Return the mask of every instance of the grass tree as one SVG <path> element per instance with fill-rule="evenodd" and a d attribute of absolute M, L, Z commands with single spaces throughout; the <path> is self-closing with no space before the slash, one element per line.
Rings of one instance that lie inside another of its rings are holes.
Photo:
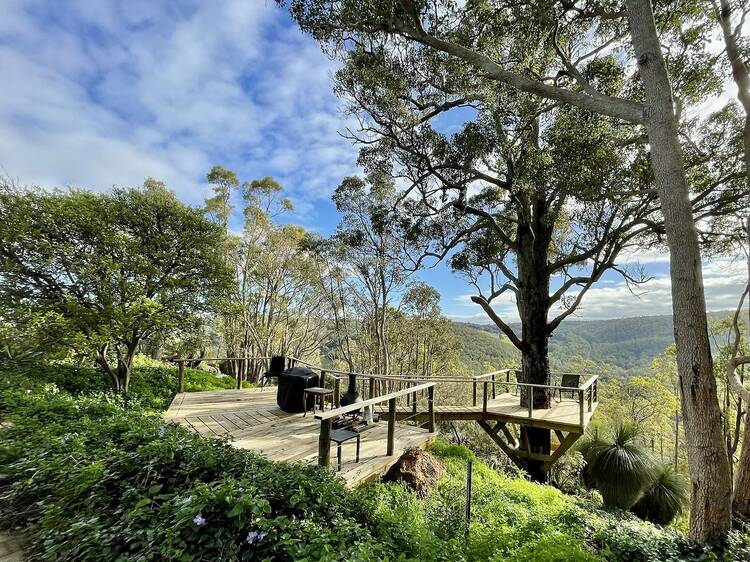
<path fill-rule="evenodd" d="M 640 499 L 645 489 L 654 481 L 656 476 L 654 462 L 647 450 L 638 444 L 637 439 L 639 432 L 638 426 L 631 424 L 621 424 L 616 427 L 610 436 L 602 436 L 598 430 L 594 430 L 587 440 L 579 447 L 586 463 L 586 473 L 589 480 L 601 494 L 605 505 L 629 509 Z"/>
<path fill-rule="evenodd" d="M 673 521 L 682 511 L 689 501 L 688 485 L 685 478 L 680 474 L 670 464 L 658 464 L 655 470 L 655 478 L 632 508 L 633 512 L 641 518 L 658 524 L 665 525 Z"/>

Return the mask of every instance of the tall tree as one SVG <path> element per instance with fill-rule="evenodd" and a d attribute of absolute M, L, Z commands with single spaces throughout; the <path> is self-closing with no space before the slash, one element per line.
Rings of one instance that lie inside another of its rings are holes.
<path fill-rule="evenodd" d="M 691 479 L 691 535 L 698 540 L 721 540 L 729 528 L 731 482 L 721 430 L 721 420 L 706 322 L 700 251 L 679 135 L 680 107 L 711 87 L 711 77 L 706 74 L 712 59 L 703 50 L 705 42 L 701 8 L 688 1 L 661 2 L 655 15 L 650 0 L 626 0 L 624 10 L 606 3 L 592 2 L 583 4 L 546 2 L 529 5 L 512 2 L 416 3 L 409 0 L 380 0 L 364 3 L 353 0 L 291 0 L 290 11 L 303 29 L 334 50 L 368 42 L 375 37 L 391 38 L 393 50 L 411 44 L 448 55 L 453 64 L 467 65 L 484 78 L 489 89 L 501 84 L 550 100 L 605 115 L 642 127 L 649 142 L 650 160 L 661 207 L 670 255 L 673 310 Z M 557 49 L 559 72 L 546 77 L 534 74 L 523 57 L 508 57 L 507 41 L 524 37 L 523 30 L 535 25 L 548 30 L 550 37 L 566 35 L 575 39 L 574 49 Z M 582 69 L 615 51 L 623 67 L 637 69 L 637 80 L 631 94 L 611 95 L 587 80 Z M 682 96 L 679 105 L 675 103 L 673 85 Z"/>
<path fill-rule="evenodd" d="M 372 335 L 372 345 L 367 353 L 373 360 L 369 367 L 382 374 L 391 374 L 391 344 L 388 332 L 389 309 L 398 295 L 405 287 L 408 275 L 403 266 L 404 249 L 398 237 L 392 209 L 396 194 L 393 185 L 381 178 L 366 181 L 356 176 L 345 179 L 335 191 L 333 198 L 337 208 L 344 215 L 335 235 L 339 250 L 339 258 L 352 274 L 351 294 L 357 300 L 355 304 L 360 312 L 359 318 L 366 324 Z"/>
<path fill-rule="evenodd" d="M 370 175 L 389 175 L 403 187 L 397 199 L 409 244 L 417 250 L 412 266 L 417 269 L 426 258 L 450 258 L 453 269 L 466 275 L 479 293 L 471 298 L 522 353 L 521 382 L 550 384 L 549 338 L 560 323 L 577 310 L 587 292 L 606 271 L 620 272 L 630 284 L 645 280 L 639 269 L 620 266 L 617 259 L 621 250 L 643 244 L 660 220 L 641 146 L 629 142 L 634 132 L 600 116 L 572 108 L 558 108 L 506 87 L 487 92 L 482 79 L 427 50 L 389 52 L 384 43 L 374 42 L 354 48 L 347 54 L 344 67 L 337 75 L 337 91 L 350 99 L 350 110 L 359 118 L 360 130 L 349 134 L 361 146 L 360 163 Z M 621 72 L 610 59 L 590 71 L 599 86 L 614 92 L 625 87 Z M 508 295 L 513 295 L 522 324 L 518 335 L 492 305 Z M 526 48 L 525 56 L 540 74 L 547 73 L 550 50 L 540 37 L 536 50 Z M 535 452 L 546 453 L 551 445 L 549 431 L 530 429 L 528 439 Z M 450 137 L 440 127 L 457 113 L 465 123 Z M 538 388 L 532 397 L 536 408 L 549 407 L 550 396 Z M 532 460 L 527 464 L 535 478 L 544 480 L 543 463 Z M 529 397 L 522 391 L 521 400 L 524 406 Z M 435 69 L 425 75 L 423 68 Z"/>
<path fill-rule="evenodd" d="M 21 324 L 35 323 L 48 341 L 93 357 L 118 391 L 127 392 L 133 358 L 143 340 L 160 330 L 174 329 L 193 313 L 208 309 L 229 285 L 229 272 L 214 248 L 223 242 L 223 231 L 202 216 L 201 212 L 182 203 L 160 182 L 148 179 L 140 189 L 116 189 L 106 195 L 80 190 L 46 192 L 38 189 L 17 189 L 5 184 L 0 191 L 0 302 L 3 318 L 12 318 Z"/>

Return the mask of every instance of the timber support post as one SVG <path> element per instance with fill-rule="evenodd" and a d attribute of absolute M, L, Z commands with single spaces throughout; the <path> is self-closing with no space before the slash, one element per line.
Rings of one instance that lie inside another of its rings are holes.
<path fill-rule="evenodd" d="M 395 445 L 395 434 L 396 412 L 396 398 L 391 398 L 388 402 L 388 408 L 389 414 L 387 430 L 387 455 L 390 456 L 394 455 Z"/>
<path fill-rule="evenodd" d="M 475 377 L 473 379 L 473 406 L 477 406 L 477 381 Z"/>
<path fill-rule="evenodd" d="M 488 384 L 489 384 L 486 380 L 483 384 L 483 411 L 486 415 L 487 412 L 488 402 Z"/>
<path fill-rule="evenodd" d="M 321 425 L 319 439 L 318 466 L 328 467 L 330 462 L 330 441 L 332 429 L 333 418 L 330 418 L 321 420 Z"/>
<path fill-rule="evenodd" d="M 184 393 L 184 377 L 185 365 L 183 361 L 179 361 L 178 366 L 178 393 Z"/>
<path fill-rule="evenodd" d="M 432 433 L 435 432 L 435 421 L 434 398 L 434 387 L 432 386 L 428 388 L 428 431 Z"/>

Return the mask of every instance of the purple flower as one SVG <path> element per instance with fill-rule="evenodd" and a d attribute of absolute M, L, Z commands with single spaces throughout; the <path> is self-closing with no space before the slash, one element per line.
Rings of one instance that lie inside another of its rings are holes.
<path fill-rule="evenodd" d="M 253 544 L 262 541 L 266 537 L 268 533 L 264 531 L 259 532 L 257 531 L 252 531 L 247 534 L 246 541 L 249 544 Z"/>
<path fill-rule="evenodd" d="M 193 522 L 198 526 L 201 526 L 205 524 L 206 520 L 200 513 L 193 518 Z"/>

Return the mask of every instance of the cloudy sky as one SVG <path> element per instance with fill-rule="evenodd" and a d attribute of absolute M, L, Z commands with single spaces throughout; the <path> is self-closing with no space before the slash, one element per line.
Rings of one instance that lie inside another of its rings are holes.
<path fill-rule="evenodd" d="M 243 180 L 272 175 L 284 185 L 297 210 L 291 220 L 327 235 L 339 221 L 329 197 L 342 178 L 356 172 L 356 149 L 338 134 L 347 126 L 340 103 L 331 93 L 331 75 L 336 67 L 309 38 L 302 36 L 272 0 L 248 0 L 203 2 L 72 0 L 60 2 L 25 0 L 0 0 L 0 64 L 4 81 L 0 93 L 0 171 L 24 183 L 46 187 L 71 185 L 105 191 L 115 185 L 139 185 L 147 175 L 164 181 L 185 201 L 198 205 L 206 195 L 205 173 L 216 163 L 235 170 Z M 671 313 L 666 256 L 650 254 L 639 257 L 655 278 L 634 296 L 616 276 L 609 276 L 588 295 L 577 318 L 587 319 Z M 456 318 L 484 321 L 484 317 L 468 299 L 472 288 L 440 265 L 420 275 L 442 292 L 444 313 Z M 743 282 L 741 266 L 722 262 L 705 264 L 707 296 L 710 310 L 733 308 Z M 509 299 L 496 307 L 511 320 L 515 320 L 515 306 Z"/>

